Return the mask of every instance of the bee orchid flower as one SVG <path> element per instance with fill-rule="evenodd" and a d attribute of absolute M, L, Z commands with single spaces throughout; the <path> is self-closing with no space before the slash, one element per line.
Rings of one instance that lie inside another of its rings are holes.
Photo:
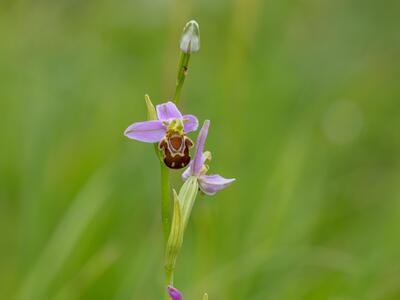
<path fill-rule="evenodd" d="M 208 195 L 214 195 L 218 191 L 226 187 L 236 180 L 234 178 L 227 179 L 217 174 L 215 175 L 206 175 L 208 167 L 205 163 L 206 161 L 211 159 L 211 153 L 207 151 L 203 152 L 205 141 L 207 137 L 210 124 L 210 120 L 206 120 L 203 125 L 199 134 L 198 137 L 195 150 L 194 157 L 189 166 L 182 175 L 183 180 L 185 181 L 192 176 L 196 177 L 198 181 L 200 190 Z"/>
<path fill-rule="evenodd" d="M 193 146 L 193 142 L 185 135 L 189 132 L 196 131 L 198 127 L 198 119 L 193 115 L 182 115 L 174 103 L 168 102 L 156 106 L 157 115 L 158 119 L 147 121 L 134 123 L 127 128 L 124 133 L 128 138 L 149 143 L 159 143 L 159 149 L 164 152 L 164 161 L 167 166 L 174 169 L 178 169 L 184 167 L 189 164 L 190 160 L 189 152 L 189 148 Z"/>

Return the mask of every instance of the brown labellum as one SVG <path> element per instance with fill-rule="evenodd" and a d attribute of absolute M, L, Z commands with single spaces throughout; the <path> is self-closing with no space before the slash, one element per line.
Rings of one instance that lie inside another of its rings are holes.
<path fill-rule="evenodd" d="M 191 159 L 189 153 L 189 149 L 193 146 L 193 142 L 186 136 L 181 134 L 175 133 L 171 133 L 173 134 L 168 134 L 160 141 L 159 145 L 159 149 L 164 152 L 164 157 L 163 161 L 169 168 L 176 169 L 180 169 L 188 165 Z"/>

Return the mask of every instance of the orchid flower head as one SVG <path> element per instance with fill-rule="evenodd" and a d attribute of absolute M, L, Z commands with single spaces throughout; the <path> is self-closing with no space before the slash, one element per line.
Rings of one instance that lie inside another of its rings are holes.
<path fill-rule="evenodd" d="M 156 106 L 158 120 L 153 120 L 133 123 L 125 130 L 124 135 L 131 139 L 151 143 L 158 143 L 164 138 L 168 131 L 175 131 L 181 134 L 196 131 L 198 127 L 198 119 L 193 115 L 182 115 L 182 114 L 174 103 L 170 101 Z"/>
<path fill-rule="evenodd" d="M 172 300 L 183 300 L 183 298 L 181 292 L 177 289 L 172 286 L 168 286 L 168 292 Z"/>
<path fill-rule="evenodd" d="M 191 176 L 197 177 L 199 185 L 201 191 L 208 195 L 214 195 L 218 191 L 225 188 L 235 181 L 235 178 L 228 179 L 221 176 L 217 174 L 215 175 L 205 175 L 208 171 L 208 167 L 205 163 L 206 161 L 211 159 L 211 153 L 207 151 L 203 153 L 206 138 L 207 138 L 210 121 L 206 120 L 203 125 L 198 136 L 195 150 L 194 157 L 189 166 L 182 175 L 183 180 L 185 181 Z"/>
<path fill-rule="evenodd" d="M 134 123 L 125 130 L 125 134 L 128 138 L 144 142 L 155 143 L 159 143 L 159 150 L 163 151 L 163 162 L 170 168 L 175 169 L 179 169 L 188 165 L 190 161 L 189 149 L 193 146 L 193 142 L 186 135 L 186 133 L 197 130 L 198 126 L 198 119 L 193 115 L 182 115 L 174 103 L 168 102 L 156 106 L 157 120 L 153 120 Z M 147 102 L 147 106 L 151 104 L 151 102 Z"/>

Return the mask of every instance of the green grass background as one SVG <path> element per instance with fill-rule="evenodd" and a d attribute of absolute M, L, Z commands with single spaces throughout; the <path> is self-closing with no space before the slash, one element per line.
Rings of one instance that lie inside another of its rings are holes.
<path fill-rule="evenodd" d="M 122 134 L 129 123 L 145 119 L 144 93 L 148 93 L 156 104 L 172 98 L 178 57 L 178 43 L 183 24 L 194 17 L 201 25 L 201 51 L 192 57 L 189 74 L 182 93 L 182 110 L 212 121 L 206 148 L 214 153 L 210 172 L 238 178 L 232 186 L 213 197 L 201 197 L 197 199 L 177 267 L 176 284 L 184 293 L 185 300 L 201 299 L 202 292 L 208 291 L 211 300 L 291 300 L 308 299 L 351 300 L 400 300 L 400 1 L 314 0 L 224 0 L 220 1 L 76 0 L 8 0 L 0 4 L 0 299 L 39 300 L 91 300 L 161 299 L 163 279 L 163 248 L 160 217 L 159 170 L 152 146 L 126 139 Z M 180 178 L 177 172 L 174 181 L 177 187 Z"/>

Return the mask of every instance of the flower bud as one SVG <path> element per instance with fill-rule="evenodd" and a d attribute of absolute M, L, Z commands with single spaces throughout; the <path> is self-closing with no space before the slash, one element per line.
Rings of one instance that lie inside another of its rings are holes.
<path fill-rule="evenodd" d="M 180 49 L 185 53 L 194 53 L 198 51 L 200 47 L 200 35 L 199 26 L 197 22 L 193 20 L 191 20 L 185 25 L 181 39 L 180 44 Z"/>
<path fill-rule="evenodd" d="M 183 300 L 182 293 L 177 289 L 172 286 L 168 286 L 168 293 L 172 300 Z"/>
<path fill-rule="evenodd" d="M 208 300 L 208 295 L 206 292 L 203 296 L 203 300 Z"/>

